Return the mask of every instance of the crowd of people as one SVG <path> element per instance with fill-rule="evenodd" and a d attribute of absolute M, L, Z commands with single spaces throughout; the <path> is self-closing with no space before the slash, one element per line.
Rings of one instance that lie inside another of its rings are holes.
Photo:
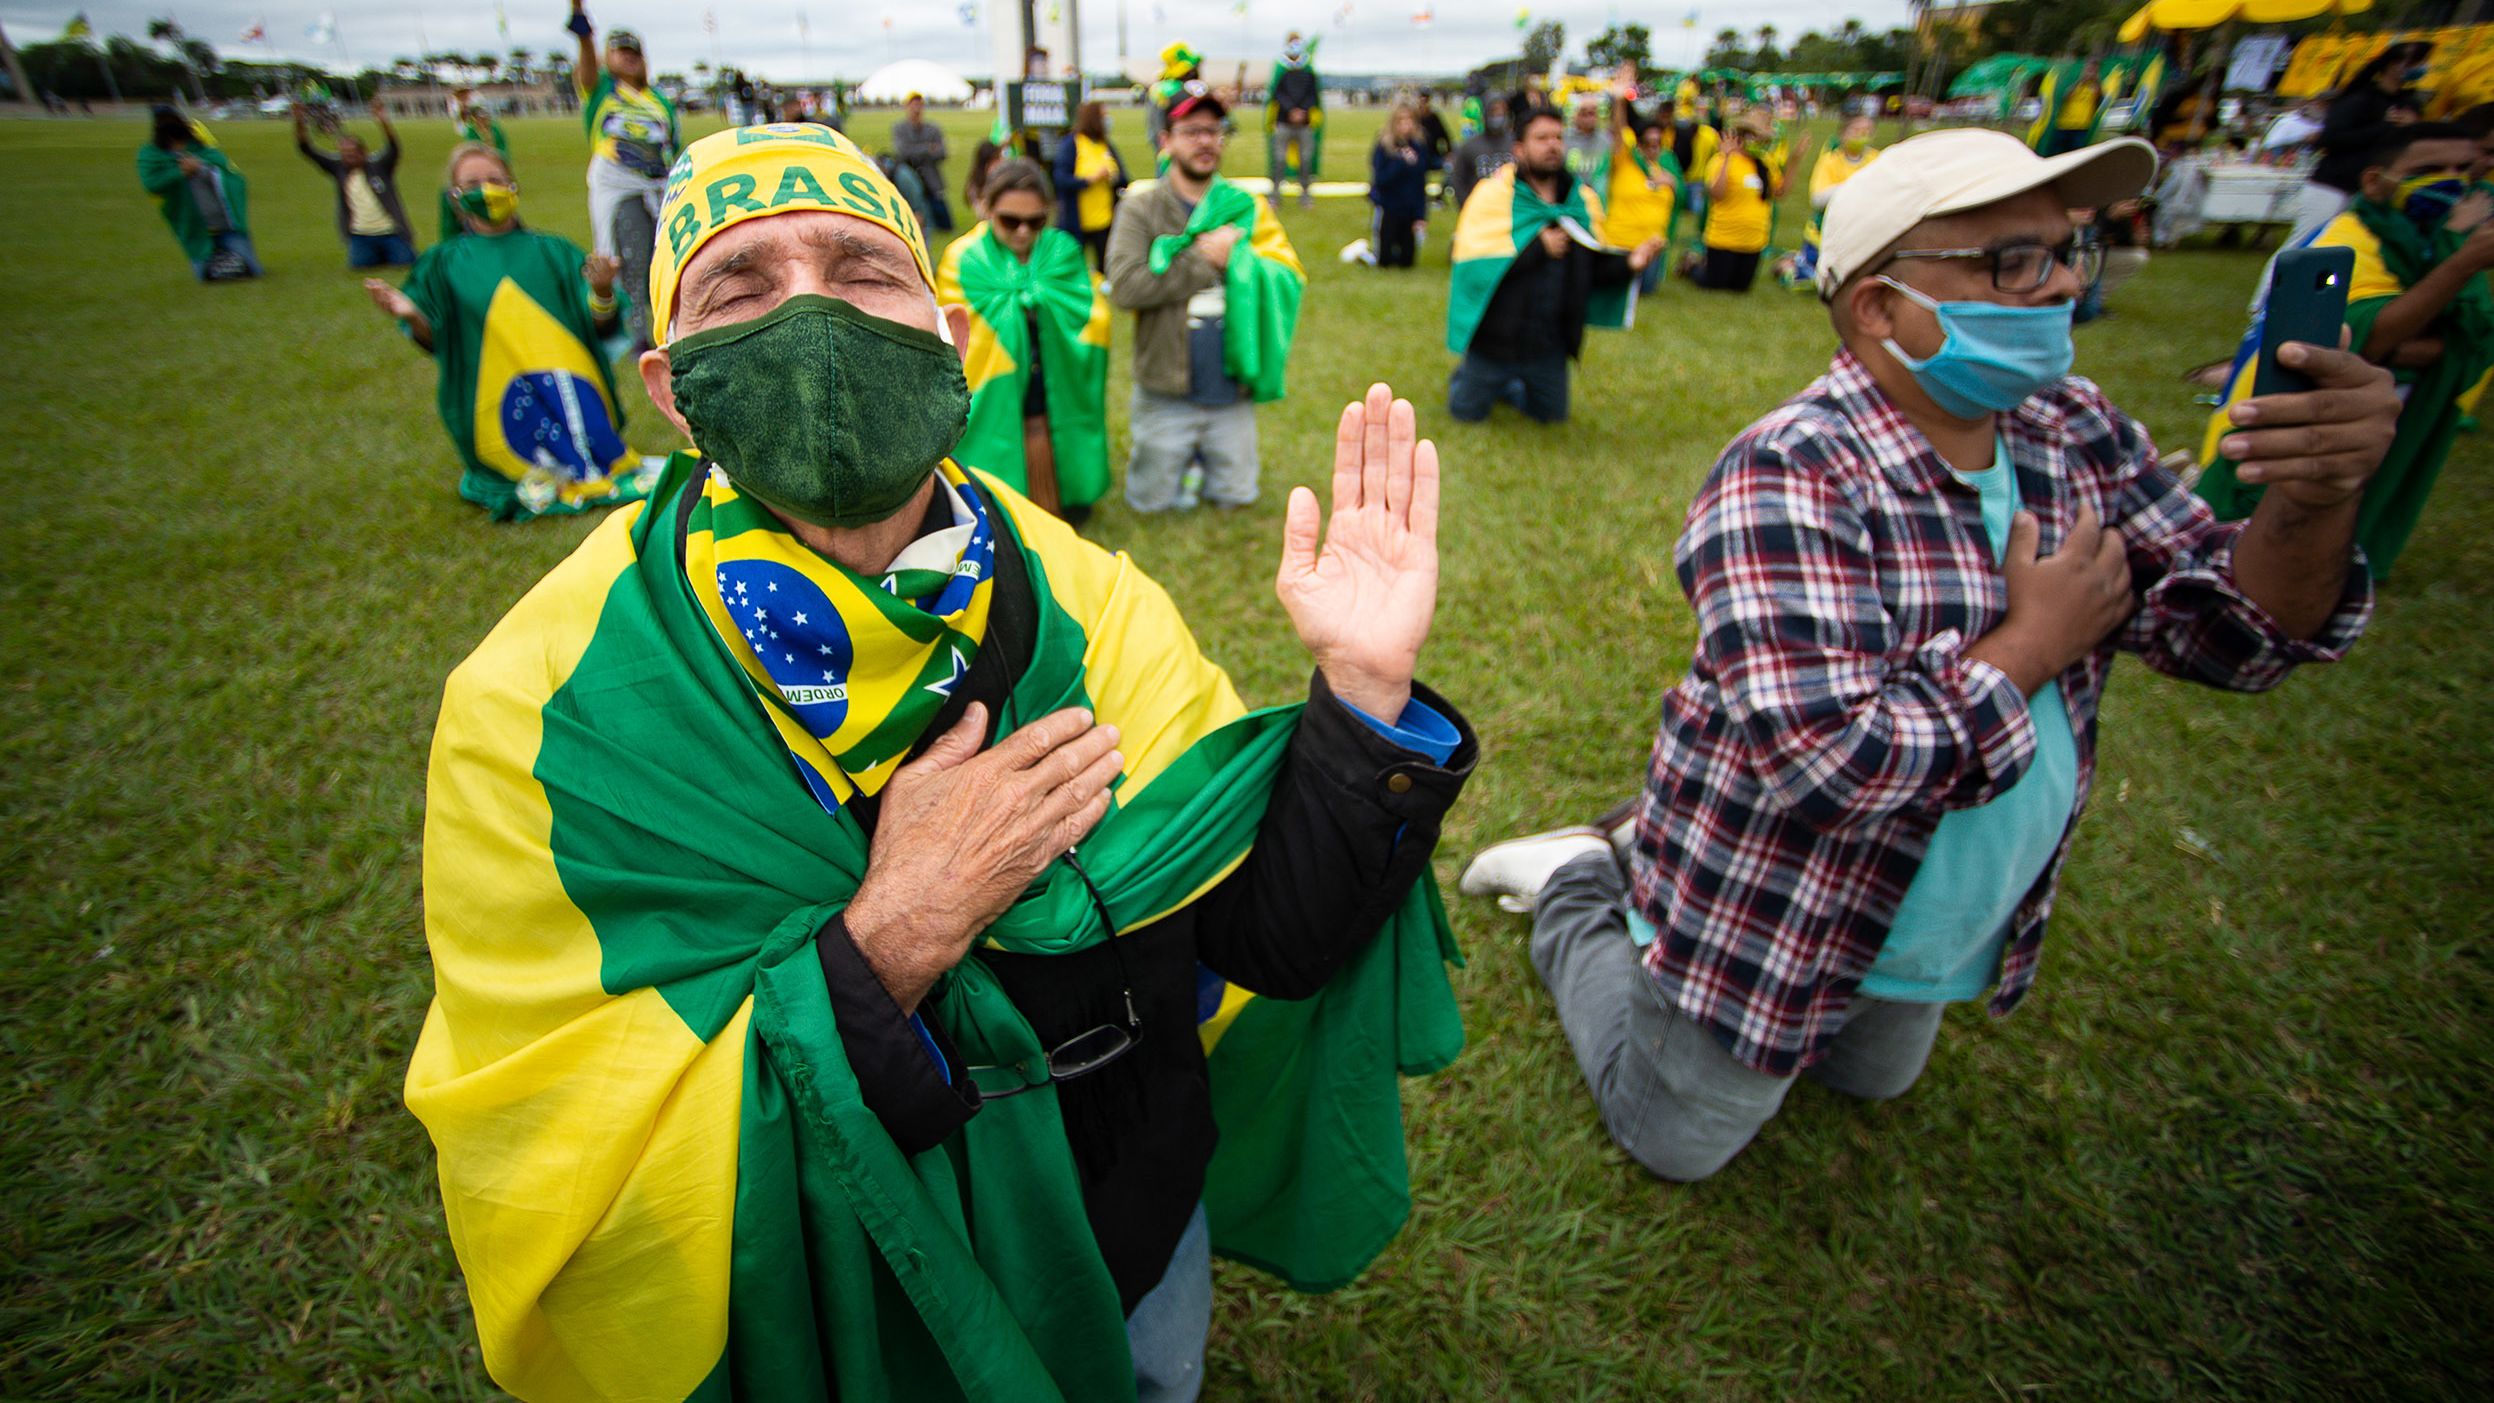
<path fill-rule="evenodd" d="M 1429 858 L 1481 747 L 1458 707 L 1416 678 L 1437 602 L 1438 455 L 1408 401 L 1375 384 L 1340 414 L 1329 502 L 1292 490 L 1275 587 L 1311 667 L 1305 703 L 1250 711 L 1137 563 L 1080 534 L 1116 480 L 1107 396 L 1114 317 L 1132 316 L 1125 503 L 1143 514 L 1259 501 L 1258 406 L 1282 399 L 1309 281 L 1282 210 L 1314 199 L 1325 122 L 1312 45 L 1293 35 L 1269 86 L 1265 188 L 1224 176 L 1232 106 L 1181 44 L 1147 114 L 1157 175 L 1131 180 L 1096 101 L 1048 136 L 999 130 L 973 154 L 953 239 L 945 136 L 913 98 L 881 156 L 822 121 L 751 125 L 686 143 L 632 33 L 596 34 L 575 2 L 594 250 L 527 227 L 502 132 L 464 102 L 442 192 L 446 236 L 419 254 L 401 194 L 397 134 L 297 144 L 330 181 L 351 267 L 413 266 L 367 294 L 439 368 L 439 414 L 464 464 L 460 494 L 504 520 L 642 501 L 592 534 L 451 677 L 436 738 L 426 824 L 426 918 L 438 987 L 406 1088 L 437 1149 L 446 1215 L 493 1377 L 522 1396 L 681 1396 L 724 1377 L 755 1394 L 1192 1398 L 1200 1384 L 1215 1250 L 1313 1287 L 1355 1278 L 1403 1219 L 1398 1074 L 1434 1070 L 1461 1043 Z M 2292 343 L 2277 358 L 2309 387 L 2252 394 L 2253 327 L 2193 479 L 2076 367 L 2073 328 L 2160 169 L 2149 142 L 2100 134 L 2092 63 L 2022 140 L 1990 129 L 1940 130 L 1876 149 L 1868 115 L 1848 116 L 1817 158 L 1770 110 L 1641 86 L 1632 67 L 1558 103 L 1537 82 L 1466 100 L 1459 139 L 1424 96 L 1391 108 L 1370 153 L 1365 263 L 1410 279 L 1434 211 L 1449 203 L 1447 416 L 1564 423 L 1588 330 L 1625 328 L 1674 271 L 1705 293 L 1748 294 L 1762 273 L 1815 294 L 1837 348 L 1826 370 L 1725 445 L 1689 508 L 1673 559 L 1697 629 L 1633 795 L 1607 813 L 1481 851 L 1460 886 L 1531 915 L 1530 953 L 1604 1126 L 1638 1164 L 1669 1181 L 1721 1173 L 1806 1078 L 1860 1099 L 1904 1095 L 1928 1067 L 1949 1004 L 2027 998 L 2098 754 L 2101 695 L 2118 654 L 2204 686 L 2257 692 L 2350 650 L 2494 359 L 2494 135 L 2387 115 L 2408 99 L 2369 68 L 2321 121 L 2305 245 L 2353 250 L 2347 345 Z M 202 279 L 255 276 L 243 180 L 200 128 L 167 109 L 140 155 L 140 176 Z M 692 451 L 644 464 L 625 446 L 612 366 L 625 357 Z M 1776 207 L 1805 168 L 1809 220 L 1780 259 Z"/>

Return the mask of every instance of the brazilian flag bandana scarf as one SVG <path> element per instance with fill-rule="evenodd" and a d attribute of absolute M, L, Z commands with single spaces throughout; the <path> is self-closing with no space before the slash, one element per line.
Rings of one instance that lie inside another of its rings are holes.
<path fill-rule="evenodd" d="M 1225 226 L 1240 228 L 1243 235 L 1225 264 L 1224 362 L 1227 374 L 1246 388 L 1255 403 L 1271 402 L 1284 397 L 1286 363 L 1293 341 L 1306 279 L 1304 270 L 1268 202 L 1258 199 L 1225 178 L 1216 176 L 1181 233 L 1153 238 L 1147 256 L 1151 274 L 1161 276 L 1201 235 Z"/>
<path fill-rule="evenodd" d="M 968 540 L 950 571 L 912 568 L 868 578 L 828 560 L 790 535 L 776 517 L 714 468 L 706 476 L 688 522 L 683 564 L 690 586 L 730 653 L 742 668 L 809 790 L 830 810 L 855 793 L 877 794 L 966 673 L 983 639 L 993 584 L 995 534 L 991 510 L 960 468 L 947 459 L 939 476 L 970 518 Z"/>
<path fill-rule="evenodd" d="M 806 558 L 692 459 L 679 456 L 649 502 L 620 510 L 517 606 L 447 685 L 428 781 L 425 912 L 437 991 L 407 1077 L 406 1100 L 435 1143 L 447 1219 L 492 1377 L 523 1398 L 1126 1399 L 1135 1389 L 1118 1292 L 1096 1250 L 1052 1085 L 986 1104 L 948 1142 L 910 1157 L 883 1130 L 848 1065 L 814 940 L 854 896 L 870 846 L 846 799 L 889 778 L 904 717 L 982 641 L 993 558 L 1018 564 L 1036 607 L 1030 661 L 998 709 L 1001 730 L 1074 704 L 1121 728 L 1126 761 L 1106 816 L 1081 847 L 1108 923 L 1066 863 L 1054 864 L 982 938 L 981 948 L 1066 953 L 1145 926 L 1198 896 L 1247 858 L 1299 716 L 1296 706 L 1248 712 L 1155 584 L 988 477 L 943 468 L 972 531 L 958 567 L 867 579 Z M 1428 879 L 1314 999 L 1280 1002 L 1227 986 L 1200 1027 L 1220 1144 L 1204 1189 L 1215 1249 L 1310 1291 L 1345 1285 L 1391 1240 L 1410 1208 L 1397 1077 L 1443 1067 L 1462 1044 L 1445 962 L 1458 957 Z M 919 1005 L 972 1065 L 1040 1066 L 1037 1038 L 973 950 Z M 846 643 L 850 661 L 800 678 L 800 641 L 828 659 Z"/>
<path fill-rule="evenodd" d="M 1567 194 L 1558 202 L 1545 201 L 1511 164 L 1483 179 L 1464 203 L 1452 245 L 1447 344 L 1457 355 L 1466 353 L 1491 300 L 1517 255 L 1543 228 L 1566 221 L 1597 241 L 1606 239 L 1605 212 L 1600 197 L 1586 180 L 1569 178 Z M 1625 328 L 1631 313 L 1633 280 L 1617 287 L 1592 289 L 1588 306 L 1588 325 L 1612 329 Z"/>

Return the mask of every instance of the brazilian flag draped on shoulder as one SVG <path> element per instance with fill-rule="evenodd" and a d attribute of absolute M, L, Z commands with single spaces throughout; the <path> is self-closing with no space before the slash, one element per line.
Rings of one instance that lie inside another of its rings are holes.
<path fill-rule="evenodd" d="M 2430 332 L 2442 341 L 2442 353 L 2430 366 L 2394 370 L 2404 401 L 2393 442 L 2363 494 L 2354 534 L 2375 580 L 2386 579 L 2419 519 L 2460 427 L 2462 397 L 2494 366 L 2494 291 L 2485 272 L 2469 276 Z M 2455 256 L 2466 237 L 2445 227 L 2422 228 L 2399 209 L 2360 196 L 2342 213 L 2309 236 L 2303 246 L 2350 248 L 2354 254 L 2345 319 L 2352 347 L 2363 349 L 2381 312 L 2448 258 Z M 2204 433 L 2203 459 L 2208 465 L 2195 488 L 2221 520 L 2249 517 L 2265 492 L 2261 485 L 2245 483 L 2217 446 L 2232 426 L 2230 406 L 2251 396 L 2260 338 L 2257 321 L 2240 342 L 2224 398 Z"/>
<path fill-rule="evenodd" d="M 972 396 L 968 427 L 953 453 L 957 460 L 1003 479 L 1018 491 L 1027 491 L 1024 430 L 1025 406 L 1031 375 L 1040 372 L 1060 499 L 1065 506 L 1089 505 L 1105 495 L 1109 482 L 1106 400 L 1110 313 L 1087 264 L 1081 243 L 1059 227 L 1042 231 L 1026 263 L 1002 246 L 984 221 L 948 246 L 938 270 L 937 299 L 941 305 L 965 305 L 972 314 L 963 365 Z"/>
<path fill-rule="evenodd" d="M 430 322 L 439 375 L 436 408 L 465 465 L 459 493 L 503 521 L 584 510 L 633 499 L 645 490 L 625 468 L 631 462 L 609 360 L 624 349 L 620 336 L 599 337 L 589 308 L 582 249 L 561 236 L 517 228 L 501 234 L 471 233 L 437 244 L 418 258 L 402 290 Z"/>
<path fill-rule="evenodd" d="M 1228 258 L 1225 268 L 1224 356 L 1226 373 L 1243 385 L 1257 404 L 1281 399 L 1285 392 L 1285 372 L 1306 283 L 1304 270 L 1271 207 L 1217 174 L 1181 234 L 1153 238 L 1148 255 L 1149 270 L 1158 277 L 1201 235 L 1225 226 L 1238 227 L 1243 235 Z"/>
<path fill-rule="evenodd" d="M 1000 710 L 1004 728 L 1077 704 L 1123 730 L 1126 766 L 1083 856 L 1117 931 L 1132 932 L 1188 903 L 1247 859 L 1300 709 L 1246 710 L 1155 583 L 985 475 L 940 468 L 957 523 L 973 527 L 957 567 L 860 577 L 810 552 L 723 477 L 680 455 L 649 502 L 615 514 L 521 601 L 448 682 L 428 778 L 424 908 L 437 983 L 405 1092 L 436 1146 L 447 1218 L 493 1378 L 525 1399 L 1123 1399 L 1135 1388 L 1118 1294 L 1092 1239 L 1052 1086 L 987 1103 L 945 1144 L 905 1156 L 866 1106 L 846 1057 L 812 940 L 855 894 L 870 849 L 848 801 L 880 790 L 933 713 L 926 681 L 959 677 L 984 638 L 997 552 L 1017 552 L 1037 605 L 1032 659 Z M 1310 1290 L 1349 1282 L 1400 1229 L 1409 1200 L 1396 1077 L 1442 1067 L 1462 1043 L 1444 962 L 1456 957 L 1432 880 L 1422 879 L 1379 935 L 1312 1000 L 1267 1001 L 1231 987 L 1203 1026 L 1220 1146 L 1205 1193 L 1216 1248 Z M 1074 952 L 1109 938 L 1076 874 L 1056 863 L 921 1003 L 971 1064 L 1015 1065 L 1042 1052 L 982 961 L 981 951 Z"/>
<path fill-rule="evenodd" d="M 1560 202 L 1545 201 L 1510 165 L 1481 180 L 1468 197 L 1460 213 L 1452 247 L 1447 344 L 1456 354 L 1466 353 L 1495 292 L 1520 251 L 1546 227 L 1559 224 L 1576 241 L 1594 247 L 1607 247 L 1607 221 L 1600 195 L 1584 181 L 1565 176 L 1569 187 Z M 1633 307 L 1633 281 L 1614 288 L 1594 287 L 1589 300 L 1588 325 L 1618 330 L 1629 324 Z"/>
<path fill-rule="evenodd" d="M 1298 169 L 1296 147 L 1286 155 L 1271 137 L 1280 125 L 1281 103 L 1270 94 L 1279 93 L 1285 74 L 1308 69 L 1313 63 L 1321 37 L 1304 43 L 1295 57 L 1287 51 L 1275 62 L 1268 80 L 1264 130 L 1267 135 L 1270 187 L 1277 200 L 1284 180 L 1315 180 L 1320 177 L 1325 117 L 1321 84 L 1307 109 L 1311 139 L 1305 154 L 1306 170 Z"/>

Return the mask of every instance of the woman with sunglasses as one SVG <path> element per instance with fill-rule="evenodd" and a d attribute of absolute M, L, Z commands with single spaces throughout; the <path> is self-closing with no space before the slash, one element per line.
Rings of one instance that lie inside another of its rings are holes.
<path fill-rule="evenodd" d="M 953 452 L 957 461 L 993 473 L 1051 512 L 1079 526 L 1109 486 L 1106 375 L 1110 335 L 1108 306 L 1083 258 L 1083 242 L 1061 227 L 1051 227 L 1048 177 L 1030 160 L 999 162 L 981 189 L 988 218 L 947 247 L 938 272 L 938 303 L 967 306 L 970 316 L 965 370 L 973 397 L 966 431 Z"/>

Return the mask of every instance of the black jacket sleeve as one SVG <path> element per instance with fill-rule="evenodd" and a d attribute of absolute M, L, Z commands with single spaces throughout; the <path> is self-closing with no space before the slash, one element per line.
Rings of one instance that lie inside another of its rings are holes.
<path fill-rule="evenodd" d="M 950 1041 L 932 1019 L 914 1022 L 903 1014 L 856 947 L 841 917 L 834 917 L 814 938 L 843 1048 L 866 1103 L 905 1154 L 915 1154 L 935 1146 L 954 1133 L 978 1108 L 979 1096 Z M 929 1055 L 930 1040 L 943 1065 Z"/>
<path fill-rule="evenodd" d="M 1450 704 L 1417 683 L 1413 694 L 1451 721 L 1462 739 L 1444 767 L 1387 739 L 1333 695 L 1318 673 L 1254 846 L 1243 864 L 1195 904 L 1199 957 L 1215 974 L 1265 996 L 1300 999 L 1314 994 L 1376 933 L 1427 867 L 1443 819 L 1478 759 L 1477 738 Z"/>

